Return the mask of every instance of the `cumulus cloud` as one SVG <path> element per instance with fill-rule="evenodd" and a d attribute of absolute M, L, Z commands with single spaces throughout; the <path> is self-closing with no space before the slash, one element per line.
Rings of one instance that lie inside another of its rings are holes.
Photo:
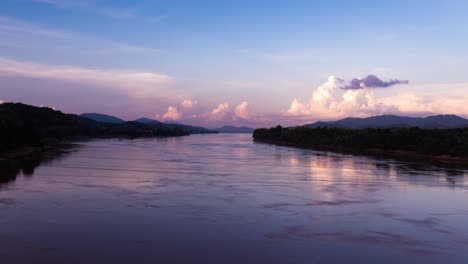
<path fill-rule="evenodd" d="M 302 102 L 297 98 L 293 100 L 289 108 L 286 112 L 287 115 L 300 116 L 313 116 L 327 119 L 345 116 L 362 116 L 370 114 L 379 114 L 390 109 L 387 106 L 377 101 L 373 92 L 366 89 L 354 89 L 348 90 L 342 89 L 344 81 L 331 75 L 326 82 L 314 90 L 311 99 L 307 102 Z"/>
<path fill-rule="evenodd" d="M 248 109 L 248 102 L 244 101 L 243 102 L 236 106 L 234 110 L 235 116 L 244 119 L 248 119 L 250 116 Z"/>
<path fill-rule="evenodd" d="M 255 116 L 251 114 L 248 108 L 249 105 L 247 101 L 243 101 L 231 109 L 228 103 L 221 103 L 215 108 L 211 111 L 200 116 L 220 125 L 232 124 L 235 125 L 242 125 L 251 124 L 256 121 L 258 116 Z"/>
<path fill-rule="evenodd" d="M 384 81 L 374 75 L 368 75 L 367 77 L 363 78 L 356 78 L 352 79 L 349 83 L 345 84 L 340 88 L 345 89 L 354 89 L 375 88 L 385 88 L 399 84 L 408 84 L 409 82 L 408 80 L 404 80 L 392 79 L 388 81 Z"/>
<path fill-rule="evenodd" d="M 137 97 L 147 97 L 153 95 L 157 96 L 161 94 L 162 90 L 172 83 L 173 79 L 167 75 L 149 72 L 116 70 L 108 69 L 97 69 L 74 66 L 61 66 L 38 64 L 26 62 L 22 62 L 0 57 L 0 76 L 14 76 L 54 80 L 67 81 L 90 84 L 95 85 L 109 89 L 119 89 L 127 92 L 130 96 Z"/>
<path fill-rule="evenodd" d="M 181 104 L 183 108 L 192 108 L 196 103 L 197 105 L 197 101 L 194 101 L 189 99 L 185 99 Z"/>
<path fill-rule="evenodd" d="M 304 102 L 296 98 L 292 100 L 289 109 L 284 112 L 284 115 L 291 117 L 299 122 L 306 121 L 312 121 L 322 119 L 334 119 L 352 116 L 357 117 L 362 117 L 385 114 L 414 115 L 443 114 L 457 114 L 464 115 L 468 114 L 468 106 L 466 103 L 467 97 L 462 94 L 451 95 L 447 94 L 443 95 L 429 95 L 425 89 L 425 94 L 415 92 L 416 87 L 410 87 L 413 91 L 397 89 L 393 95 L 389 95 L 385 93 L 379 93 L 380 90 L 367 89 L 371 84 L 375 87 L 381 87 L 395 85 L 397 82 L 402 83 L 403 81 L 394 80 L 378 84 L 380 82 L 372 81 L 365 85 L 361 85 L 359 89 L 343 88 L 347 85 L 344 80 L 330 76 L 326 82 L 313 90 L 311 98 Z M 461 91 L 460 85 L 457 85 L 457 89 Z M 440 91 L 440 87 L 436 90 Z"/>
<path fill-rule="evenodd" d="M 182 116 L 182 114 L 178 111 L 177 107 L 173 106 L 169 106 L 167 112 L 164 114 L 162 116 L 163 119 L 174 120 L 180 120 Z"/>
<path fill-rule="evenodd" d="M 221 103 L 214 109 L 209 113 L 208 112 L 208 117 L 213 118 L 211 119 L 219 120 L 223 119 L 226 115 L 226 114 L 230 112 L 230 108 L 228 103 Z"/>

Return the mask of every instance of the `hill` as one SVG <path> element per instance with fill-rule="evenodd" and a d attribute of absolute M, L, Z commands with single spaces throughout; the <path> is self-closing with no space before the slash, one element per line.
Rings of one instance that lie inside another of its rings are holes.
<path fill-rule="evenodd" d="M 79 116 L 86 118 L 100 122 L 109 123 L 115 123 L 113 124 L 123 123 L 126 121 L 114 116 L 106 115 L 107 114 L 91 113 L 84 113 Z"/>
<path fill-rule="evenodd" d="M 311 128 L 326 127 L 349 128 L 357 129 L 362 128 L 392 128 L 415 127 L 431 129 L 432 128 L 455 128 L 468 127 L 468 120 L 455 115 L 436 115 L 423 118 L 419 117 L 405 117 L 393 115 L 380 115 L 382 116 L 377 116 L 365 118 L 352 118 L 350 117 L 335 121 L 325 122 L 321 121 L 309 124 L 303 126 Z"/>
<path fill-rule="evenodd" d="M 142 123 L 144 124 L 155 123 L 163 123 L 159 121 L 157 121 L 157 120 L 143 117 L 135 120 L 133 121 L 137 122 Z"/>
<path fill-rule="evenodd" d="M 239 127 L 231 126 L 224 126 L 220 128 L 216 128 L 215 130 L 221 133 L 253 133 L 254 129 L 249 127 L 243 126 Z"/>
<path fill-rule="evenodd" d="M 100 122 L 80 116 L 72 114 L 66 114 L 50 108 L 33 106 L 19 103 L 4 103 L 0 105 L 0 151 L 9 150 L 21 147 L 40 147 L 48 143 L 46 142 L 83 137 L 93 138 L 112 137 L 128 137 L 132 138 L 141 137 L 154 137 L 181 136 L 191 134 L 190 130 L 168 125 L 152 124 L 144 124 L 136 122 L 128 122 L 116 123 Z"/>
<path fill-rule="evenodd" d="M 175 128 L 180 129 L 184 131 L 186 131 L 191 134 L 208 134 L 219 133 L 215 130 L 209 129 L 201 127 L 186 125 L 179 122 L 163 122 L 165 123 L 152 119 L 143 117 L 136 120 L 134 121 L 141 123 L 149 125 L 156 127 L 167 127 L 177 129 Z"/>

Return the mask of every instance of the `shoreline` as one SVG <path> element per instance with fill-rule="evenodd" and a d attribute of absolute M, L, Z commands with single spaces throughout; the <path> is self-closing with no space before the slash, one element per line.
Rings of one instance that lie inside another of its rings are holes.
<path fill-rule="evenodd" d="M 413 151 L 393 150 L 388 150 L 372 148 L 362 149 L 358 150 L 344 147 L 330 146 L 319 146 L 299 144 L 283 141 L 253 139 L 254 142 L 259 143 L 270 144 L 280 146 L 291 147 L 301 149 L 306 149 L 320 151 L 329 151 L 342 154 L 347 154 L 365 156 L 369 156 L 378 158 L 393 159 L 398 161 L 415 162 L 420 162 L 441 167 L 446 167 L 464 169 L 468 169 L 468 157 L 458 157 L 446 155 L 441 155 L 437 156 L 418 153 Z"/>

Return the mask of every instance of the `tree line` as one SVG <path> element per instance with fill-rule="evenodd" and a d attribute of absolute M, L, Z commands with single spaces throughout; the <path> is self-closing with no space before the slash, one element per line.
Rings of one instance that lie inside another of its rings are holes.
<path fill-rule="evenodd" d="M 269 129 L 256 129 L 253 134 L 254 141 L 265 142 L 303 147 L 316 148 L 352 150 L 358 151 L 363 150 L 376 149 L 386 151 L 406 151 L 426 155 L 436 156 L 445 155 L 457 157 L 468 157 L 468 128 L 446 129 L 423 129 L 415 127 L 411 128 L 379 128 L 357 129 L 335 128 L 324 127 L 312 128 L 303 127 L 287 128 L 279 126 Z"/>

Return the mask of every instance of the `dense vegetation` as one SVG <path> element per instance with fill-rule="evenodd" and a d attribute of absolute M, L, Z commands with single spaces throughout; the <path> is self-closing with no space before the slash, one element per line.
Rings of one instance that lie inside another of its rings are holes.
<path fill-rule="evenodd" d="M 323 149 L 333 149 L 359 152 L 369 150 L 394 151 L 402 151 L 415 153 L 424 155 L 435 156 L 445 155 L 457 157 L 468 157 L 468 128 L 448 129 L 394 128 L 380 128 L 356 129 L 334 128 L 321 127 L 317 128 L 298 127 L 294 128 L 284 128 L 279 126 L 268 129 L 255 129 L 253 136 L 255 141 L 265 142 L 286 145 Z"/>
<path fill-rule="evenodd" d="M 10 150 L 15 148 L 29 146 L 36 147 L 43 146 L 47 141 L 54 140 L 59 140 L 80 137 L 132 137 L 181 136 L 193 133 L 198 131 L 192 131 L 190 126 L 185 126 L 167 125 L 160 123 L 148 124 L 144 124 L 137 122 L 124 122 L 118 124 L 99 122 L 72 114 L 65 114 L 59 111 L 44 107 L 38 107 L 17 103 L 4 103 L 0 105 L 0 151 Z"/>

